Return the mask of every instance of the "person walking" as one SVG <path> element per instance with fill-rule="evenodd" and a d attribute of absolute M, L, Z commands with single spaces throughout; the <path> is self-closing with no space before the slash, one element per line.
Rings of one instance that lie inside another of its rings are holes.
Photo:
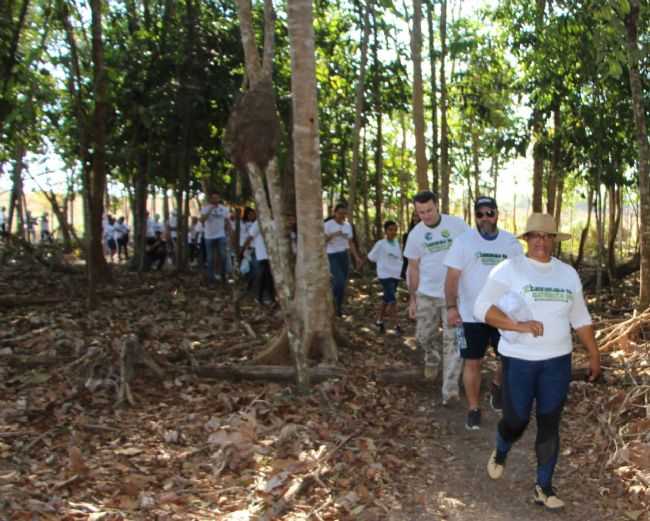
<path fill-rule="evenodd" d="M 463 360 L 463 385 L 468 405 L 468 411 L 465 426 L 467 430 L 479 430 L 481 423 L 480 396 L 481 374 L 481 362 L 490 344 L 498 355 L 499 332 L 496 328 L 477 321 L 473 313 L 474 303 L 492 268 L 505 259 L 523 255 L 523 249 L 515 236 L 498 228 L 498 210 L 495 198 L 483 196 L 477 199 L 474 205 L 476 228 L 467 230 L 454 241 L 444 261 L 447 271 L 445 282 L 445 296 L 447 311 L 447 319 L 450 327 L 460 328 L 459 335 L 465 337 L 464 348 L 460 350 L 460 355 Z M 501 411 L 500 389 L 501 373 L 499 365 L 493 376 L 490 401 L 492 408 Z"/>
<path fill-rule="evenodd" d="M 212 285 L 216 284 L 216 263 L 218 262 L 222 283 L 227 285 L 227 234 L 229 234 L 230 222 L 228 209 L 220 203 L 220 195 L 216 192 L 211 192 L 208 198 L 208 202 L 201 210 L 200 220 L 203 225 L 203 231 L 206 249 L 207 265 L 207 272 L 208 284 Z"/>
<path fill-rule="evenodd" d="M 368 255 L 369 260 L 377 264 L 377 276 L 383 290 L 382 301 L 378 310 L 376 325 L 380 333 L 385 333 L 384 319 L 389 316 L 393 321 L 395 334 L 401 335 L 397 305 L 396 293 L 400 279 L 403 255 L 397 235 L 397 224 L 393 221 L 389 220 L 384 223 L 385 238 L 376 242 Z"/>
<path fill-rule="evenodd" d="M 414 198 L 415 209 L 421 221 L 409 233 L 403 256 L 408 257 L 409 317 L 416 320 L 416 341 L 424 353 L 425 375 L 432 379 L 435 370 L 442 364 L 442 402 L 445 406 L 450 400 L 459 398 L 459 380 L 461 369 L 461 362 L 455 342 L 454 328 L 450 327 L 447 320 L 447 310 L 445 302 L 444 285 L 446 270 L 443 261 L 454 240 L 468 229 L 464 221 L 457 217 L 439 213 L 437 203 L 437 195 L 430 191 L 424 191 L 417 194 Z M 441 321 L 443 330 L 441 340 L 438 331 Z"/>
<path fill-rule="evenodd" d="M 553 487 L 552 480 L 559 453 L 559 423 L 571 380 L 572 327 L 588 352 L 590 369 L 589 381 L 594 381 L 600 374 L 600 355 L 596 344 L 591 318 L 586 306 L 579 277 L 574 268 L 552 256 L 557 241 L 568 240 L 570 235 L 558 232 L 553 215 L 534 213 L 528 218 L 524 234 L 519 236 L 527 243 L 527 254 L 503 261 L 493 269 L 475 302 L 474 311 L 476 318 L 501 330 L 502 336 L 499 347 L 503 365 L 503 381 L 502 385 L 503 415 L 498 425 L 495 448 L 489 457 L 487 471 L 490 478 L 499 479 L 503 476 L 507 457 L 513 445 L 527 428 L 534 401 L 536 405 L 537 432 L 535 446 L 537 461 L 537 472 L 533 495 L 535 503 L 552 510 L 562 509 L 564 504 Z"/>
<path fill-rule="evenodd" d="M 349 275 L 349 254 L 352 253 L 358 270 L 362 264 L 362 260 L 358 253 L 354 240 L 353 228 L 347 220 L 347 204 L 340 203 L 335 206 L 333 218 L 327 220 L 324 224 L 324 231 L 326 243 L 326 248 L 332 281 L 332 287 L 336 314 L 339 318 L 343 316 L 343 305 L 345 297 L 345 291 Z"/>

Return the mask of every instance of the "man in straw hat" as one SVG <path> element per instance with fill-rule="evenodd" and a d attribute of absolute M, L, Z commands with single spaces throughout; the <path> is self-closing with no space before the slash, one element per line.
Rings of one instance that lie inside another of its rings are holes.
<path fill-rule="evenodd" d="M 480 396 L 481 374 L 481 363 L 489 344 L 497 352 L 500 335 L 496 328 L 476 320 L 473 313 L 474 303 L 492 268 L 504 260 L 523 254 L 522 246 L 514 235 L 498 228 L 498 210 L 496 201 L 493 197 L 482 196 L 477 199 L 474 205 L 476 228 L 467 230 L 454 241 L 444 261 L 447 271 L 445 283 L 445 296 L 448 321 L 451 327 L 462 328 L 466 343 L 465 348 L 460 348 L 460 355 L 463 360 L 463 382 L 468 405 L 468 411 L 465 426 L 467 430 L 479 430 L 481 423 Z M 501 394 L 500 389 L 501 377 L 500 366 L 493 376 L 490 402 L 494 410 L 501 410 Z"/>
<path fill-rule="evenodd" d="M 495 449 L 490 456 L 487 466 L 488 475 L 493 479 L 500 479 L 504 472 L 507 455 L 513 444 L 521 437 L 527 426 L 534 400 L 536 404 L 537 435 L 535 445 L 537 460 L 537 477 L 534 492 L 534 502 L 552 510 L 560 509 L 565 505 L 552 487 L 552 479 L 559 452 L 559 425 L 562 409 L 567 396 L 571 374 L 572 328 L 588 351 L 590 362 L 590 381 L 594 381 L 600 373 L 600 360 L 590 316 L 583 297 L 581 282 L 576 271 L 570 266 L 551 256 L 556 241 L 571 238 L 568 234 L 558 232 L 554 218 L 549 214 L 534 213 L 528 219 L 525 232 L 518 237 L 527 243 L 527 255 L 506 260 L 493 269 L 474 306 L 474 313 L 477 318 L 504 332 L 515 332 L 515 335 L 502 336 L 499 346 L 503 364 L 503 381 L 502 386 L 503 416 L 498 425 Z M 502 299 L 511 295 L 519 299 L 532 316 L 532 320 L 516 320 L 516 309 L 506 313 L 499 306 Z"/>

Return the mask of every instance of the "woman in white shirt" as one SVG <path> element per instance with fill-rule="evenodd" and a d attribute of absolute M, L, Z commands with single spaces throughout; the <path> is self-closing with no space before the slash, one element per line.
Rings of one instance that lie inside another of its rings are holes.
<path fill-rule="evenodd" d="M 353 228 L 347 220 L 347 205 L 339 202 L 334 209 L 334 218 L 327 220 L 324 224 L 324 231 L 326 242 L 326 247 L 332 280 L 332 286 L 336 313 L 340 318 L 343 313 L 342 309 L 349 272 L 349 251 L 354 257 L 358 268 L 362 263 L 353 240 Z"/>
<path fill-rule="evenodd" d="M 578 274 L 572 267 L 551 256 L 557 240 L 567 240 L 569 235 L 558 232 L 553 215 L 534 213 L 529 217 L 525 232 L 518 238 L 526 240 L 527 255 L 505 260 L 493 269 L 474 306 L 474 314 L 476 318 L 503 331 L 517 332 L 517 336 L 508 334 L 502 337 L 498 348 L 503 360 L 503 416 L 498 425 L 496 448 L 491 454 L 487 467 L 488 474 L 494 480 L 502 477 L 508 452 L 526 429 L 534 400 L 536 404 L 537 435 L 536 439 L 537 477 L 534 493 L 535 502 L 553 510 L 562 508 L 564 504 L 557 496 L 552 486 L 552 479 L 559 452 L 559 425 L 562 409 L 568 393 L 571 374 L 572 327 L 590 355 L 590 381 L 596 380 L 600 372 L 600 360 L 589 313 L 586 307 Z M 508 296 L 519 300 L 532 320 L 518 321 L 511 317 L 520 314 L 511 309 L 508 315 L 498 306 Z"/>

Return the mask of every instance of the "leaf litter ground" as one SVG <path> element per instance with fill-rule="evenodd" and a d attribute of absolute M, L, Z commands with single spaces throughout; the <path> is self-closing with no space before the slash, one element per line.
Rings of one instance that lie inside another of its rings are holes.
<path fill-rule="evenodd" d="M 317 520 L 547 520 L 559 518 L 532 504 L 535 421 L 509 458 L 504 479 L 493 483 L 484 472 L 499 418 L 483 400 L 483 429 L 471 432 L 464 430 L 465 405 L 440 406 L 438 382 L 423 387 L 382 384 L 374 378 L 380 370 L 420 365 L 421 355 L 414 346 L 414 324 L 407 323 L 404 336 L 378 335 L 373 326 L 378 289 L 369 278 L 353 279 L 347 316 L 336 324 L 345 341 L 339 353 L 345 377 L 317 384 L 309 395 L 298 395 L 290 384 L 213 380 L 195 377 L 192 365 L 246 364 L 281 327 L 277 311 L 244 299 L 239 323 L 229 293 L 204 288 L 198 275 L 151 274 L 141 281 L 135 275 L 116 270 L 117 280 L 97 311 L 85 311 L 82 279 L 13 266 L 2 270 L 0 283 L 3 294 L 21 297 L 21 306 L 2 309 L 0 336 L 0 519 L 87 520 L 157 519 L 184 520 L 312 519 Z M 646 316 L 623 316 L 616 310 L 629 306 L 632 283 L 590 305 L 608 347 L 603 357 L 607 379 L 597 385 L 574 381 L 562 424 L 562 446 L 555 484 L 567 504 L 562 519 L 650 521 L 650 416 L 648 412 L 650 374 Z M 164 371 L 163 378 L 138 364 L 131 386 L 136 405 L 116 408 L 121 340 L 146 318 L 151 328 L 143 347 Z M 56 302 L 31 306 L 25 301 L 41 296 Z M 575 365 L 585 364 L 581 349 L 576 351 Z M 484 383 L 496 362 L 487 360 Z M 90 352 L 95 354 L 85 365 L 77 362 Z"/>

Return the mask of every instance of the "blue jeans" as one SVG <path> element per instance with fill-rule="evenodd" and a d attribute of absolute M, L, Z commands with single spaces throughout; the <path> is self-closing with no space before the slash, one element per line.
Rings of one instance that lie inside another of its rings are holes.
<path fill-rule="evenodd" d="M 207 270 L 208 282 L 216 282 L 215 271 L 215 262 L 218 254 L 220 268 L 221 281 L 225 281 L 227 273 L 229 273 L 229 265 L 227 251 L 227 244 L 225 236 L 220 238 L 210 239 L 205 239 Z"/>
<path fill-rule="evenodd" d="M 503 416 L 498 425 L 497 440 L 497 450 L 503 454 L 507 454 L 514 442 L 518 440 L 526 429 L 532 409 L 534 399 L 536 403 L 536 411 L 537 433 L 535 445 L 537 460 L 537 483 L 542 487 L 552 486 L 552 479 L 559 452 L 559 424 L 562 411 L 568 393 L 571 374 L 571 354 L 539 361 L 530 361 L 502 356 L 503 368 L 502 396 L 503 402 Z"/>
<path fill-rule="evenodd" d="M 335 309 L 338 316 L 342 315 L 342 309 L 349 271 L 349 255 L 347 249 L 346 251 L 328 254 L 329 263 L 331 275 L 331 281 L 334 299 Z"/>

